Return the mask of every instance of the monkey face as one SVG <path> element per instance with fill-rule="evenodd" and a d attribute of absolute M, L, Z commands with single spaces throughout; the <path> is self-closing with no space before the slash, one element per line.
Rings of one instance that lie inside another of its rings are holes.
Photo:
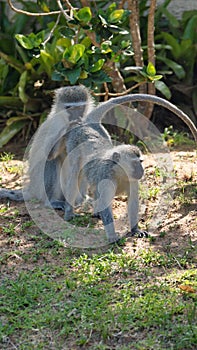
<path fill-rule="evenodd" d="M 121 155 L 120 163 L 119 164 L 124 171 L 128 178 L 130 180 L 134 179 L 137 180 L 141 179 L 144 173 L 144 170 L 142 164 L 142 159 L 140 155 L 141 154 L 137 155 L 134 153 L 130 153 L 122 154 Z"/>
<path fill-rule="evenodd" d="M 142 166 L 142 159 L 140 158 L 136 158 L 138 159 L 134 159 L 131 164 L 131 168 L 132 178 L 137 180 L 141 179 L 144 173 L 144 170 Z"/>

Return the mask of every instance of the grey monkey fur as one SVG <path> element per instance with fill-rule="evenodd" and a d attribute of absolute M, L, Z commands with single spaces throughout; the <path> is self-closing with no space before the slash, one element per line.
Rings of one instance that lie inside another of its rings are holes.
<path fill-rule="evenodd" d="M 119 145 L 121 146 L 116 146 L 104 152 L 102 157 L 93 160 L 86 164 L 80 176 L 85 177 L 95 202 L 94 211 L 101 216 L 109 242 L 115 242 L 118 238 L 115 232 L 111 203 L 115 195 L 124 194 L 128 195 L 128 215 L 130 230 L 133 235 L 147 236 L 146 232 L 139 230 L 138 225 L 139 198 L 138 191 L 138 181 L 143 175 L 144 171 L 141 162 L 141 155 L 139 150 L 137 147 L 130 145 Z"/>
<path fill-rule="evenodd" d="M 29 184 L 26 191 L 31 198 L 35 198 L 41 201 L 46 205 L 52 204 L 54 208 L 64 207 L 64 198 L 59 181 L 62 164 L 66 156 L 66 151 L 65 147 L 61 147 L 61 151 L 56 157 L 56 155 L 51 159 L 50 155 L 56 143 L 66 131 L 69 125 L 73 120 L 84 119 L 88 113 L 93 109 L 93 100 L 88 90 L 83 86 L 74 86 L 72 87 L 66 87 L 56 90 L 54 105 L 46 121 L 40 127 L 33 141 L 29 154 Z"/>
<path fill-rule="evenodd" d="M 103 222 L 104 226 L 109 242 L 115 242 L 119 237 L 116 235 L 115 230 L 111 205 L 112 200 L 116 194 L 125 193 L 128 195 L 128 215 L 130 227 L 132 233 L 141 235 L 146 234 L 138 229 L 138 181 L 143 175 L 143 168 L 141 164 L 140 152 L 138 148 L 134 146 L 128 145 L 113 146 L 111 141 L 101 135 L 96 129 L 94 124 L 87 124 L 84 122 L 76 122 L 68 128 L 67 133 L 63 137 L 67 154 L 66 161 L 63 163 L 61 173 L 61 184 L 65 199 L 65 220 L 71 220 L 74 215 L 74 208 L 76 200 L 81 189 L 90 192 L 94 200 L 94 213 L 100 215 Z M 58 144 L 56 149 L 58 150 Z"/>
<path fill-rule="evenodd" d="M 94 107 L 94 102 L 88 89 L 81 85 L 80 86 L 64 87 L 56 90 L 53 106 L 46 120 L 38 129 L 33 138 L 29 151 L 26 156 L 28 163 L 27 182 L 22 190 L 14 190 L 0 189 L 0 198 L 7 198 L 18 201 L 37 199 L 42 202 L 47 206 L 51 205 L 55 208 L 64 208 L 64 198 L 60 184 L 60 173 L 62 164 L 66 156 L 66 150 L 63 146 L 57 156 L 55 153 L 55 145 L 65 132 L 72 121 L 79 120 L 85 120 L 86 117 Z M 102 125 L 97 123 L 95 126 L 103 136 L 110 140 L 111 140 L 109 135 Z M 53 151 L 53 160 L 50 155 Z"/>

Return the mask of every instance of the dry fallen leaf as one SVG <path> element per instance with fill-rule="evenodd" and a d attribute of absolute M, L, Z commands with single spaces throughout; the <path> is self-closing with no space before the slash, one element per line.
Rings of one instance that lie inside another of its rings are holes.
<path fill-rule="evenodd" d="M 192 287 L 188 285 L 179 285 L 178 287 L 182 290 L 189 293 L 196 293 L 197 291 Z"/>

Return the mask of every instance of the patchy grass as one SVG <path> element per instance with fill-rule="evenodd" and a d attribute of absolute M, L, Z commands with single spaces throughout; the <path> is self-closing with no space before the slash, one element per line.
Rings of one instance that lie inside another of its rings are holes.
<path fill-rule="evenodd" d="M 73 252 L 65 252 L 54 242 L 50 242 L 50 255 L 55 257 L 53 261 L 39 263 L 47 254 L 47 247 L 43 237 L 37 245 L 37 249 L 31 252 L 20 254 L 21 262 L 33 261 L 37 255 L 34 267 L 23 269 L 15 276 L 5 276 L 0 289 L 2 295 L 0 304 L 2 325 L 0 331 L 3 349 L 9 349 L 13 343 L 19 349 L 164 349 L 196 349 L 197 341 L 196 307 L 197 303 L 197 271 L 191 261 L 187 270 L 180 270 L 180 266 L 184 269 L 186 263 L 179 260 L 178 264 L 174 256 L 155 252 L 151 248 L 147 251 L 143 250 L 131 256 L 126 253 L 120 248 L 112 249 L 103 254 L 94 254 L 90 256 L 86 254 L 77 255 Z M 180 289 L 185 285 L 185 290 Z"/>
<path fill-rule="evenodd" d="M 193 350 L 197 348 L 197 234 L 196 207 L 197 201 L 195 164 L 196 160 L 193 151 L 181 152 L 172 152 L 176 171 L 176 183 L 173 202 L 165 220 L 150 239 L 139 239 L 133 238 L 123 239 L 121 247 L 117 245 L 90 250 L 67 248 L 40 232 L 29 216 L 23 203 L 10 203 L 4 200 L 0 206 L 1 217 L 0 222 L 0 246 L 1 250 L 0 261 L 1 268 L 0 283 L 0 348 L 8 350 L 14 349 L 25 350 L 75 350 L 80 349 L 103 350 Z M 151 186 L 147 194 L 148 206 L 141 225 L 148 220 L 157 197 L 157 192 L 151 191 L 151 187 L 159 186 L 157 182 L 158 172 L 150 163 L 147 169 L 147 176 Z M 4 186 L 7 178 L 10 184 L 19 179 L 3 167 Z M 84 218 L 78 218 L 74 224 L 89 225 L 91 217 L 85 214 Z M 116 217 L 126 204 L 119 199 L 114 208 Z"/>

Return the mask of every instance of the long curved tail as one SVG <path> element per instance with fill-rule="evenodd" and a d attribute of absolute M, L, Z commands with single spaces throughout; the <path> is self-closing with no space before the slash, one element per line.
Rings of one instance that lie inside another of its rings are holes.
<path fill-rule="evenodd" d="M 172 112 L 176 115 L 189 127 L 196 142 L 197 144 L 197 129 L 196 127 L 189 117 L 181 110 L 173 104 L 166 100 L 162 98 L 158 97 L 154 95 L 142 94 L 128 94 L 130 95 L 121 96 L 114 98 L 113 98 L 108 101 L 101 104 L 96 108 L 92 111 L 89 114 L 86 119 L 86 122 L 91 124 L 92 123 L 99 123 L 103 117 L 105 113 L 114 107 L 114 105 L 120 104 L 128 102 L 141 102 L 139 101 L 147 102 L 151 102 L 161 106 L 164 107 Z"/>

